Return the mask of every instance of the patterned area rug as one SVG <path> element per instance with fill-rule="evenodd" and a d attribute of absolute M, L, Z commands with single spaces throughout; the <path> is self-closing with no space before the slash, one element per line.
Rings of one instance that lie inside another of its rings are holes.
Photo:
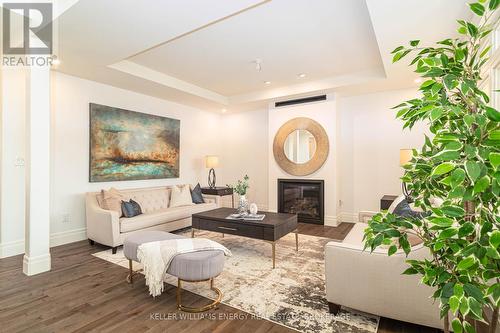
<path fill-rule="evenodd" d="M 195 237 L 205 237 L 221 243 L 232 251 L 233 257 L 226 257 L 224 272 L 215 279 L 215 284 L 223 293 L 223 303 L 257 316 L 283 325 L 301 332 L 311 333 L 326 332 L 342 333 L 346 332 L 359 333 L 377 332 L 379 317 L 343 308 L 337 316 L 329 315 L 325 293 L 324 258 L 324 246 L 330 239 L 311 236 L 299 235 L 299 252 L 295 251 L 295 237 L 292 233 L 279 240 L 276 245 L 276 268 L 272 270 L 271 245 L 267 242 L 229 235 L 222 238 L 221 234 L 198 230 Z M 108 250 L 93 254 L 97 257 L 128 268 L 128 261 L 120 250 L 114 255 Z M 184 283 L 182 288 L 211 299 L 214 295 L 205 283 Z M 165 282 L 177 286 L 177 278 L 168 275 Z M 134 263 L 134 269 L 140 269 L 140 264 Z M 180 234 L 188 236 L 191 231 L 185 231 Z"/>

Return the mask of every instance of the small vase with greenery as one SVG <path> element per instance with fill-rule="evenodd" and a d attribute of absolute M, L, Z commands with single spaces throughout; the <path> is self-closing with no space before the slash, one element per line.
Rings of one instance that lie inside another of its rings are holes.
<path fill-rule="evenodd" d="M 249 187 L 249 179 L 248 175 L 245 175 L 243 179 L 244 180 L 238 180 L 236 185 L 226 185 L 229 187 L 236 193 L 239 195 L 239 205 L 238 210 L 239 214 L 246 213 L 248 209 L 248 202 L 246 198 L 246 194 Z"/>
<path fill-rule="evenodd" d="M 415 205 L 425 212 L 424 218 L 404 218 L 385 212 L 375 215 L 365 231 L 365 247 L 373 250 L 382 245 L 388 245 L 388 255 L 396 254 L 398 243 L 407 255 L 412 251 L 407 236 L 410 232 L 418 236 L 429 251 L 429 257 L 424 260 L 407 260 L 409 267 L 402 274 L 417 274 L 422 277 L 421 282 L 436 290 L 432 296 L 439 304 L 445 332 L 450 332 L 450 325 L 454 333 L 472 333 L 487 324 L 486 331 L 496 333 L 500 301 L 500 221 L 499 206 L 500 184 L 500 113 L 489 105 L 490 98 L 480 87 L 485 66 L 489 66 L 488 59 L 491 47 L 489 41 L 491 31 L 496 27 L 495 16 L 500 0 L 484 0 L 468 4 L 476 16 L 478 24 L 460 20 L 458 32 L 464 37 L 439 41 L 435 47 L 420 47 L 418 39 L 411 41 L 408 47 L 400 46 L 393 51 L 393 61 L 397 62 L 409 54 L 415 55 L 410 64 L 424 80 L 420 87 L 421 96 L 407 101 L 397 106 L 397 115 L 404 123 L 403 128 L 412 128 L 416 122 L 428 122 L 432 138 L 425 136 L 425 143 L 420 151 L 414 150 L 411 163 L 405 166 L 405 172 L 402 178 L 411 192 Z M 438 207 L 431 206 L 432 198 L 441 198 L 445 202 Z"/>

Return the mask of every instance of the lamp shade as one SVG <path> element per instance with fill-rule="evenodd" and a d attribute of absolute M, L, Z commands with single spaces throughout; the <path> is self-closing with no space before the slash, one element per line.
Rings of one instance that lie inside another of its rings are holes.
<path fill-rule="evenodd" d="M 411 149 L 400 149 L 400 166 L 402 167 L 409 163 L 413 156 L 413 150 Z"/>
<path fill-rule="evenodd" d="M 206 168 L 214 168 L 218 167 L 219 163 L 219 161 L 218 156 L 210 155 L 205 157 Z"/>

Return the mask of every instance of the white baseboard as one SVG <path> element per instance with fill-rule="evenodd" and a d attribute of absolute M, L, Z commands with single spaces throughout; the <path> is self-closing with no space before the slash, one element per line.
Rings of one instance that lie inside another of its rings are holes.
<path fill-rule="evenodd" d="M 356 223 L 359 222 L 358 213 L 348 212 L 342 212 L 339 214 L 339 218 L 340 222 Z"/>
<path fill-rule="evenodd" d="M 51 257 L 49 252 L 47 254 L 31 257 L 24 255 L 23 260 L 23 271 L 26 275 L 30 276 L 45 272 L 50 271 L 51 267 Z"/>
<path fill-rule="evenodd" d="M 340 223 L 340 222 L 337 217 L 338 216 L 325 216 L 324 219 L 324 225 L 327 226 L 331 226 L 335 227 L 339 225 Z"/>
<path fill-rule="evenodd" d="M 0 258 L 4 258 L 13 256 L 21 254 L 23 254 L 25 250 L 24 242 L 24 238 L 19 240 L 9 242 L 1 243 L 0 244 Z"/>
<path fill-rule="evenodd" d="M 54 247 L 87 239 L 86 232 L 86 228 L 81 228 L 77 229 L 55 233 L 50 234 L 50 247 Z M 0 258 L 5 258 L 25 253 L 25 245 L 24 238 L 20 240 L 3 243 L 0 244 Z"/>
<path fill-rule="evenodd" d="M 79 241 L 84 240 L 87 238 L 86 232 L 86 228 L 79 228 L 81 229 L 77 229 L 61 232 L 51 234 L 50 241 L 50 247 L 53 247 Z"/>

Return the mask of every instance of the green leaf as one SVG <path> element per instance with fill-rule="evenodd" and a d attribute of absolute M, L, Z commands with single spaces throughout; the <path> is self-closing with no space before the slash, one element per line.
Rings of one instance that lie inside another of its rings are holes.
<path fill-rule="evenodd" d="M 470 313 L 472 313 L 476 319 L 482 320 L 483 319 L 482 312 L 482 305 L 477 300 L 473 298 L 470 298 L 468 299 L 470 308 Z"/>
<path fill-rule="evenodd" d="M 491 49 L 491 45 L 487 46 L 482 52 L 481 51 L 480 58 L 483 58 Z"/>
<path fill-rule="evenodd" d="M 452 219 L 445 217 L 434 217 L 429 219 L 431 223 L 441 227 L 450 227 L 453 223 L 454 222 Z"/>
<path fill-rule="evenodd" d="M 421 89 L 428 87 L 434 84 L 435 82 L 436 84 L 436 81 L 431 79 L 431 80 L 424 81 L 421 85 L 420 88 Z"/>
<path fill-rule="evenodd" d="M 397 252 L 397 248 L 396 245 L 391 245 L 388 250 L 388 256 L 390 256 Z"/>
<path fill-rule="evenodd" d="M 451 186 L 454 187 L 455 187 L 462 184 L 465 179 L 466 175 L 464 170 L 460 168 L 456 168 L 451 174 Z"/>
<path fill-rule="evenodd" d="M 454 289 L 454 295 L 460 299 L 461 298 L 464 296 L 463 286 L 460 284 L 455 284 Z"/>
<path fill-rule="evenodd" d="M 451 90 L 452 89 L 454 89 L 458 84 L 457 80 L 456 82 L 457 77 L 455 75 L 451 74 L 448 74 L 444 76 L 443 80 L 445 84 L 446 87 Z"/>
<path fill-rule="evenodd" d="M 469 114 L 465 116 L 464 117 L 463 119 L 465 123 L 469 126 L 471 126 L 475 121 L 475 117 L 473 115 L 469 115 Z"/>
<path fill-rule="evenodd" d="M 412 40 L 411 42 L 410 40 L 410 45 L 413 47 L 415 47 L 419 45 L 420 41 L 421 40 Z"/>
<path fill-rule="evenodd" d="M 470 179 L 474 182 L 479 176 L 481 172 L 481 169 L 479 163 L 472 161 L 467 161 L 465 164 L 465 168 Z"/>
<path fill-rule="evenodd" d="M 475 329 L 469 322 L 465 321 L 463 323 L 464 328 L 466 332 L 467 333 L 476 333 L 476 330 Z M 470 309 L 469 306 L 468 309 Z M 466 312 L 469 313 L 469 311 Z"/>
<path fill-rule="evenodd" d="M 495 122 L 500 122 L 500 112 L 493 108 L 487 106 L 485 107 L 486 111 L 486 114 L 489 119 Z"/>
<path fill-rule="evenodd" d="M 434 168 L 431 173 L 431 176 L 437 176 L 445 174 L 451 171 L 455 168 L 455 165 L 452 163 L 448 162 L 444 162 Z"/>
<path fill-rule="evenodd" d="M 500 153 L 492 152 L 489 155 L 489 160 L 493 167 L 493 168 L 497 169 L 500 164 Z"/>
<path fill-rule="evenodd" d="M 475 230 L 473 224 L 469 222 L 465 222 L 459 229 L 459 231 L 458 233 L 459 237 L 464 237 L 469 235 Z"/>
<path fill-rule="evenodd" d="M 396 48 L 390 53 L 392 54 L 396 53 L 404 49 L 404 46 L 400 46 Z"/>
<path fill-rule="evenodd" d="M 460 309 L 459 307 L 460 313 L 461 313 L 465 316 L 466 315 L 469 313 L 470 309 L 468 302 L 468 299 L 465 297 L 463 297 L 460 302 Z"/>
<path fill-rule="evenodd" d="M 432 157 L 432 158 L 439 159 L 443 161 L 451 161 L 456 160 L 460 158 L 460 152 L 458 151 L 448 151 L 444 150 L 446 151 L 442 151 L 433 156 Z"/>
<path fill-rule="evenodd" d="M 454 284 L 450 282 L 448 282 L 441 288 L 440 297 L 448 299 L 453 295 L 453 290 Z"/>
<path fill-rule="evenodd" d="M 458 206 L 450 205 L 441 207 L 442 212 L 445 214 L 445 215 L 455 217 L 459 217 L 463 216 L 465 212 L 464 209 Z"/>
<path fill-rule="evenodd" d="M 500 141 L 500 130 L 493 130 L 495 131 L 491 131 L 489 135 L 489 139 L 495 141 Z"/>
<path fill-rule="evenodd" d="M 462 323 L 461 323 L 460 319 L 456 318 L 454 319 L 453 320 L 451 324 L 453 329 L 453 332 L 455 333 L 462 333 L 463 331 Z M 452 309 L 453 312 L 457 311 L 455 310 Z"/>
<path fill-rule="evenodd" d="M 494 248 L 498 248 L 500 244 L 500 231 L 498 230 L 496 230 L 491 233 L 489 241 L 490 245 Z"/>
<path fill-rule="evenodd" d="M 406 255 L 408 255 L 410 252 L 411 248 L 410 244 L 407 239 L 405 235 L 404 235 L 399 238 L 399 243 Z"/>
<path fill-rule="evenodd" d="M 434 121 L 438 119 L 442 116 L 444 112 L 442 108 L 435 108 L 431 111 L 430 116 L 432 121 Z"/>
<path fill-rule="evenodd" d="M 484 176 L 476 182 L 473 189 L 473 193 L 475 194 L 483 192 L 488 188 L 490 184 L 490 180 L 489 176 Z"/>
<path fill-rule="evenodd" d="M 459 270 L 465 270 L 474 265 L 475 263 L 475 258 L 473 257 L 468 257 L 464 259 L 463 259 L 458 263 L 457 268 Z"/>
<path fill-rule="evenodd" d="M 448 194 L 448 198 L 452 199 L 455 198 L 460 198 L 464 196 L 465 191 L 465 187 L 461 185 L 460 185 L 455 188 Z"/>
<path fill-rule="evenodd" d="M 443 230 L 439 235 L 438 238 L 441 239 L 447 239 L 452 237 L 458 233 L 458 232 L 457 228 L 452 228 L 454 227 Z"/>
<path fill-rule="evenodd" d="M 500 3 L 500 0 L 490 0 L 489 5 L 489 10 L 493 11 L 494 10 L 497 8 Z"/>
<path fill-rule="evenodd" d="M 411 267 L 407 269 L 401 274 L 406 275 L 413 275 L 418 274 L 418 272 L 415 268 Z"/>
<path fill-rule="evenodd" d="M 435 252 L 439 251 L 440 250 L 444 247 L 445 243 L 444 241 L 439 241 L 439 240 L 435 242 L 433 248 Z"/>
<path fill-rule="evenodd" d="M 450 310 L 454 313 L 458 310 L 460 303 L 460 301 L 458 297 L 454 295 L 455 296 L 451 296 L 448 302 L 449 306 L 450 306 Z"/>
<path fill-rule="evenodd" d="M 464 286 L 464 290 L 465 294 L 474 298 L 477 302 L 481 302 L 482 303 L 484 302 L 483 298 L 483 294 L 480 289 L 476 286 L 472 284 L 468 283 L 467 282 Z"/>
<path fill-rule="evenodd" d="M 471 37 L 477 37 L 478 33 L 478 27 L 473 24 L 469 22 L 466 22 L 466 26 L 468 33 Z"/>
<path fill-rule="evenodd" d="M 480 16 L 483 16 L 485 12 L 485 8 L 482 4 L 478 3 L 473 3 L 469 4 L 470 9 L 476 14 Z"/>

